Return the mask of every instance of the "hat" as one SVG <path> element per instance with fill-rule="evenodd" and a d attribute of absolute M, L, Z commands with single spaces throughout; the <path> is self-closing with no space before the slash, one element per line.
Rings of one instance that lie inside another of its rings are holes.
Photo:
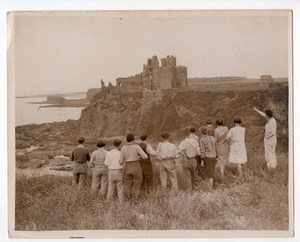
<path fill-rule="evenodd" d="M 97 143 L 97 147 L 103 147 L 107 144 L 102 140 L 99 140 Z"/>
<path fill-rule="evenodd" d="M 163 132 L 162 132 L 160 136 L 165 139 L 169 138 L 170 134 L 170 133 L 165 131 Z"/>

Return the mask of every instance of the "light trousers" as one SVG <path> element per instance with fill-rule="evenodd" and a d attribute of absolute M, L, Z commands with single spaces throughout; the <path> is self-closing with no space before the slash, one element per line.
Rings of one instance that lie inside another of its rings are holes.
<path fill-rule="evenodd" d="M 167 186 L 167 182 L 168 176 L 171 182 L 172 188 L 172 190 L 173 190 L 177 191 L 178 189 L 177 179 L 176 168 L 176 164 L 174 160 L 175 159 L 168 159 L 160 161 L 160 177 L 161 185 L 163 190 L 166 190 Z"/>
<path fill-rule="evenodd" d="M 105 196 L 106 198 L 108 187 L 108 169 L 107 167 L 103 167 L 101 168 L 95 167 L 93 171 L 92 180 L 91 190 L 94 192 L 95 192 L 99 191 L 99 187 L 100 189 L 100 196 L 104 198 Z"/>
<path fill-rule="evenodd" d="M 274 136 L 268 139 L 266 138 L 264 138 L 265 159 L 267 164 L 268 169 L 272 169 L 277 167 L 277 160 L 275 152 L 277 144 L 277 140 L 276 136 Z"/>
<path fill-rule="evenodd" d="M 109 170 L 108 179 L 108 187 L 107 200 L 110 201 L 113 199 L 113 196 L 116 189 L 117 189 L 118 198 L 119 202 L 123 202 L 124 201 L 124 197 L 123 178 L 123 170 L 119 169 L 121 170 Z"/>

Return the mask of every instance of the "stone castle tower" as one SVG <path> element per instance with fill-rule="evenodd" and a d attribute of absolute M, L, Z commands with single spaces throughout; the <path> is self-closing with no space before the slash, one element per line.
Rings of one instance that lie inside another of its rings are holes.
<path fill-rule="evenodd" d="M 187 88 L 187 66 L 176 66 L 176 57 L 172 56 L 168 56 L 161 59 L 161 67 L 157 56 L 152 56 L 154 57 L 148 59 L 147 64 L 144 64 L 143 68 L 143 72 L 134 76 L 129 77 L 125 78 L 117 78 L 116 81 L 122 92 L 130 93 L 135 92 L 142 92 L 144 88 L 151 90 L 167 89 L 178 88 Z"/>

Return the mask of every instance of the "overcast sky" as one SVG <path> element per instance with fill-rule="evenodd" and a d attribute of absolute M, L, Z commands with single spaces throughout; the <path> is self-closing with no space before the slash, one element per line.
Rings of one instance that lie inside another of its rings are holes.
<path fill-rule="evenodd" d="M 66 14 L 68 13 L 19 14 L 14 17 L 15 71 L 16 96 L 84 91 L 90 88 L 99 87 L 101 79 L 106 83 L 111 82 L 115 84 L 116 77 L 125 77 L 140 73 L 148 58 L 157 55 L 159 59 L 171 55 L 176 56 L 178 65 L 184 65 L 188 67 L 188 77 L 241 76 L 256 78 L 263 74 L 270 74 L 274 77 L 288 77 L 288 31 L 289 25 L 288 12 L 260 12 L 255 13 L 229 12 L 209 13 L 205 12 L 184 14 L 174 13 L 169 15 L 147 14 L 146 13 L 133 15 L 128 13 L 108 14 L 100 14 L 96 12 Z"/>

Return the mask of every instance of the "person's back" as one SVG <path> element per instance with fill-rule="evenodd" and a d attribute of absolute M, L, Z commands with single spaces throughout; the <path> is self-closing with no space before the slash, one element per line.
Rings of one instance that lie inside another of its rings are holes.
<path fill-rule="evenodd" d="M 176 158 L 177 150 L 177 149 L 176 145 L 172 143 L 167 140 L 164 141 L 159 143 L 157 150 L 158 156 L 158 158 L 162 160 L 165 159 L 172 159 Z"/>
<path fill-rule="evenodd" d="M 127 144 L 122 147 L 121 150 L 122 158 L 123 160 L 128 162 L 132 161 L 136 161 L 140 159 L 140 156 L 144 158 L 142 159 L 147 159 L 148 157 L 148 155 L 144 155 L 145 153 L 139 145 L 131 143 L 132 144 Z"/>
<path fill-rule="evenodd" d="M 223 145 L 221 144 L 227 143 L 227 139 L 226 141 L 228 131 L 229 131 L 227 127 L 223 126 L 219 126 L 215 129 L 214 134 L 214 136 L 217 143 L 218 144 Z"/>
<path fill-rule="evenodd" d="M 90 160 L 89 150 L 85 147 L 80 145 L 78 146 L 73 149 L 72 156 L 71 160 L 76 162 L 79 163 L 85 163 L 85 162 Z"/>
<path fill-rule="evenodd" d="M 245 128 L 240 126 L 235 126 L 237 127 L 233 127 L 229 132 L 228 135 L 231 136 L 231 143 L 235 143 L 234 142 L 241 144 L 244 144 L 245 140 Z"/>
<path fill-rule="evenodd" d="M 108 169 L 123 169 L 123 165 L 120 164 L 120 160 L 121 152 L 116 148 L 113 149 L 107 152 L 106 157 L 106 158 L 105 162 L 108 167 Z"/>
<path fill-rule="evenodd" d="M 209 135 L 207 130 L 207 135 L 204 136 L 200 139 L 200 143 L 201 157 L 216 157 L 216 142 L 214 137 Z"/>
<path fill-rule="evenodd" d="M 229 162 L 232 163 L 239 164 L 243 164 L 247 162 L 247 156 L 245 142 L 245 128 L 240 126 L 242 120 L 238 117 L 234 119 L 235 127 L 231 128 L 228 133 L 227 136 L 227 141 L 228 139 L 230 145 Z M 242 175 L 241 166 L 238 167 L 240 175 Z"/>
<path fill-rule="evenodd" d="M 91 158 L 91 163 L 94 163 L 96 168 L 100 168 L 105 166 L 104 162 L 105 160 L 106 155 L 108 151 L 103 148 L 99 148 L 93 152 Z"/>
<path fill-rule="evenodd" d="M 196 140 L 189 138 L 185 138 L 184 140 L 180 142 L 178 149 L 178 152 L 185 156 L 185 157 L 190 158 L 195 158 L 198 154 L 199 156 L 199 144 Z"/>

